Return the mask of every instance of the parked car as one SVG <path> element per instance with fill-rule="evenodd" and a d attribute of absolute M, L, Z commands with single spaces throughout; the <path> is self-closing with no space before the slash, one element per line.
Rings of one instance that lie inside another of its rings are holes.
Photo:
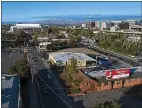
<path fill-rule="evenodd" d="M 51 78 L 51 77 L 48 73 L 47 75 L 50 80 Z"/>
<path fill-rule="evenodd" d="M 44 94 L 44 95 L 48 93 L 48 91 L 46 87 L 41 87 L 42 89 L 42 94 Z"/>

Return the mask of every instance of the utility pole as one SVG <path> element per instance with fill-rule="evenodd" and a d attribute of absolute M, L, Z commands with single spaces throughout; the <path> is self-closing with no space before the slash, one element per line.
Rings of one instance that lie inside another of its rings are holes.
<path fill-rule="evenodd" d="M 10 64 L 12 67 L 12 53 L 10 53 Z"/>

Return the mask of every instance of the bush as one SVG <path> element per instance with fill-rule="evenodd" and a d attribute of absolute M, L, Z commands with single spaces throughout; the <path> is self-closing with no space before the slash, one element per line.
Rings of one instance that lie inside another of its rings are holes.
<path fill-rule="evenodd" d="M 122 106 L 117 102 L 113 102 L 115 101 L 111 102 L 107 101 L 106 102 L 98 104 L 95 105 L 94 108 L 120 108 Z"/>

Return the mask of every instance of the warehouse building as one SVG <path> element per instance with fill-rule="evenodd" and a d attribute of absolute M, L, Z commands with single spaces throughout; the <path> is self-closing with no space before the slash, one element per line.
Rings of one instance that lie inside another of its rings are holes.
<path fill-rule="evenodd" d="M 72 62 L 69 60 L 74 59 L 76 60 L 76 62 L 77 67 L 86 67 L 96 65 L 96 62 L 98 62 L 94 59 L 82 53 L 78 53 L 68 52 L 61 52 L 57 53 L 51 53 L 49 56 L 50 61 L 55 64 L 57 65 L 55 66 L 62 67 L 71 63 Z"/>

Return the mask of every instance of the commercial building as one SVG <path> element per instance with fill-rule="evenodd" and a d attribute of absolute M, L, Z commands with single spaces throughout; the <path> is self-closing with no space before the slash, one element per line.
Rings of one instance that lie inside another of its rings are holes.
<path fill-rule="evenodd" d="M 129 23 L 127 22 L 122 22 L 118 24 L 119 29 L 122 30 L 129 29 Z"/>
<path fill-rule="evenodd" d="M 38 42 L 46 42 L 50 39 L 48 37 L 38 37 Z"/>
<path fill-rule="evenodd" d="M 82 27 L 85 28 L 89 28 L 90 29 L 95 27 L 95 22 L 84 22 L 86 23 L 82 23 Z"/>
<path fill-rule="evenodd" d="M 131 28 L 129 29 L 136 31 L 134 32 L 138 32 L 142 31 L 142 26 L 138 25 L 133 25 L 129 27 Z"/>
<path fill-rule="evenodd" d="M 82 23 L 82 28 L 86 28 L 86 24 L 84 23 Z"/>
<path fill-rule="evenodd" d="M 95 22 L 96 28 L 102 29 L 101 28 L 102 24 L 101 21 L 97 21 Z"/>
<path fill-rule="evenodd" d="M 117 31 L 119 29 L 115 26 L 111 26 L 113 27 L 110 27 L 110 31 L 113 32 Z"/>
<path fill-rule="evenodd" d="M 37 32 L 42 30 L 42 28 L 40 24 L 16 24 L 15 26 L 11 26 L 10 28 L 10 32 L 25 31 L 23 32 L 30 33 Z"/>
<path fill-rule="evenodd" d="M 76 62 L 77 67 L 85 67 L 93 65 L 95 65 L 97 61 L 94 59 L 82 53 L 78 53 L 68 52 L 61 52 L 57 53 L 51 53 L 49 56 L 49 60 L 53 63 L 57 65 L 58 67 L 62 67 L 71 63 L 72 62 L 69 60 L 74 59 L 76 60 Z"/>
<path fill-rule="evenodd" d="M 21 103 L 20 88 L 20 79 L 18 75 L 13 75 L 9 76 L 5 75 L 2 75 L 2 83 L 1 87 L 2 85 L 1 90 L 2 90 L 1 95 L 1 100 L 2 98 L 1 102 L 2 108 L 19 108 L 23 107 L 20 105 L 22 105 Z"/>
<path fill-rule="evenodd" d="M 47 45 L 52 43 L 50 42 L 40 42 L 38 46 L 39 48 L 39 50 L 46 50 Z"/>

